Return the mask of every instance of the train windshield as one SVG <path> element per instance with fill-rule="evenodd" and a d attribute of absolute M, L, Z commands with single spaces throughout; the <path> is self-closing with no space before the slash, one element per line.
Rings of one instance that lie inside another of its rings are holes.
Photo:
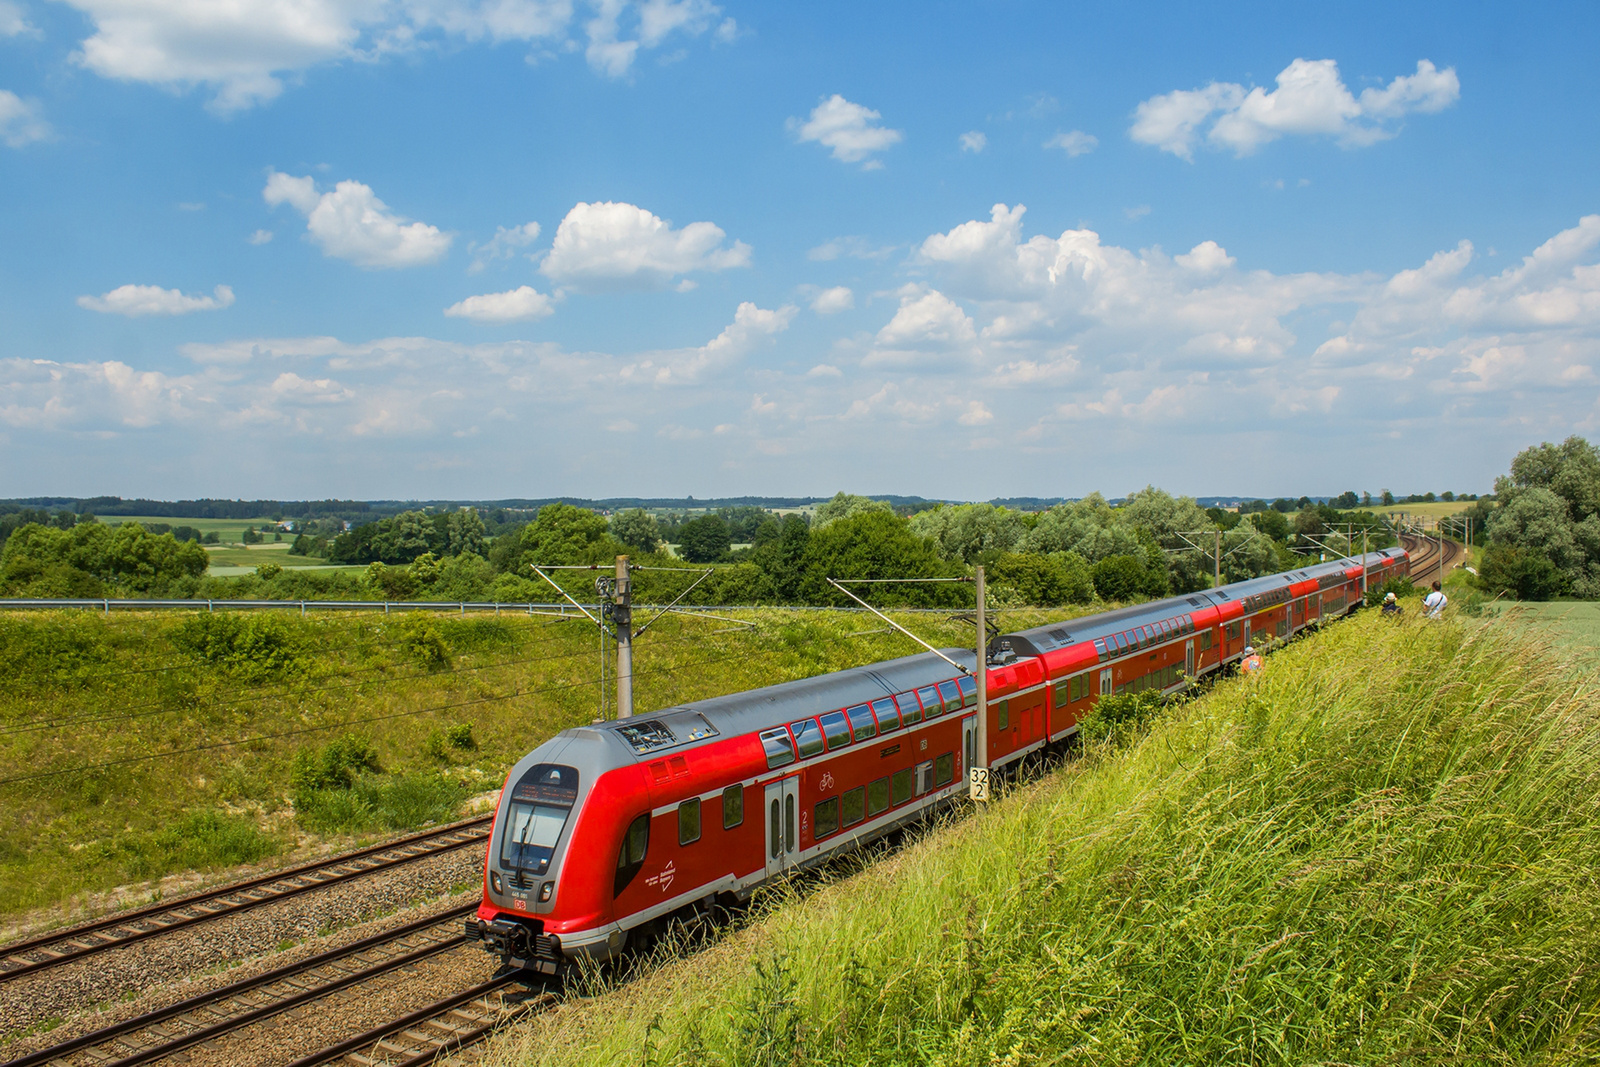
<path fill-rule="evenodd" d="M 529 770 L 514 788 L 504 816 L 500 856 L 502 868 L 522 870 L 537 875 L 546 873 L 562 830 L 577 798 L 579 773 L 571 766 L 539 763 Z"/>

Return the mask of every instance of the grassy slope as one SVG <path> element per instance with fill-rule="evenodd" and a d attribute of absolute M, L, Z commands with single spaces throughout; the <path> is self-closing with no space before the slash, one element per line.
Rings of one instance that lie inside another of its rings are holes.
<path fill-rule="evenodd" d="M 496 789 L 513 760 L 560 729 L 592 720 L 598 712 L 598 651 L 595 631 L 586 623 L 510 615 L 495 617 L 251 614 L 227 616 L 251 624 L 254 643 L 238 661 L 188 652 L 177 643 L 184 629 L 206 621 L 199 613 L 115 614 L 58 612 L 0 615 L 0 779 L 64 769 L 71 773 L 0 785 L 0 916 L 179 871 L 228 866 L 307 843 L 288 799 L 294 755 L 352 731 L 372 741 L 385 774 L 374 781 L 373 811 L 353 825 L 370 830 L 398 829 L 447 814 L 451 804 L 465 794 Z M 636 706 L 650 709 L 914 652 L 912 643 L 869 618 L 841 613 L 757 611 L 748 631 L 706 620 L 666 616 L 636 645 Z M 934 641 L 965 645 L 971 629 L 928 614 L 909 624 Z M 477 751 L 439 745 L 440 732 L 455 723 L 470 724 Z M 143 755 L 158 758 L 87 771 L 83 766 Z M 1034 625 L 1048 616 L 1020 611 L 1007 624 Z"/>
<path fill-rule="evenodd" d="M 496 1063 L 864 1063 L 1600 1063 L 1600 703 L 1588 682 L 1558 670 L 1527 671 L 1551 651 L 1504 627 L 1388 622 L 1370 612 L 1274 655 L 1261 679 L 1231 681 L 1173 712 L 1130 748 L 1099 751 L 841 883 L 776 905 L 768 916 L 693 959 L 667 964 L 633 986 L 542 1019 L 496 1052 Z"/>

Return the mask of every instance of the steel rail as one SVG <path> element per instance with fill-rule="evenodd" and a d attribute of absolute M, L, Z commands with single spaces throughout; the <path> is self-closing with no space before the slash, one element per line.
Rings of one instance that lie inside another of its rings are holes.
<path fill-rule="evenodd" d="M 335 975 L 307 987 L 291 980 L 435 928 L 448 928 L 478 905 L 471 903 L 434 914 L 360 940 L 178 1002 L 23 1056 L 0 1067 L 30 1067 L 62 1061 L 89 1048 L 88 1059 L 98 1067 L 135 1067 L 281 1013 L 338 991 L 464 945 L 464 940 L 459 931 L 384 960 Z M 147 1042 L 126 1039 L 171 1020 L 192 1028 L 174 1036 L 156 1028 L 157 1041 Z M 136 1051 L 122 1056 L 103 1047 L 115 1041 Z M 192 1013 L 219 1015 L 216 1022 L 202 1023 Z M 260 991 L 266 1002 L 239 999 L 246 994 Z M 277 996 L 266 989 L 281 982 L 288 988 Z M 230 999 L 241 1009 L 229 1013 L 226 1009 Z"/>
<path fill-rule="evenodd" d="M 444 1037 L 418 1033 L 411 1041 L 412 1046 L 426 1046 L 398 1062 L 409 1067 L 422 1067 L 481 1040 L 513 1019 L 531 1010 L 531 1005 L 520 1005 L 508 1015 L 501 1009 L 485 1008 L 477 1012 L 463 1011 L 463 1007 L 523 980 L 517 973 L 491 979 L 392 1021 L 293 1061 L 286 1067 L 314 1067 L 334 1061 L 365 1048 L 376 1046 L 417 1027 L 432 1025 L 446 1032 Z M 471 1025 L 464 1027 L 444 1022 L 445 1017 L 463 1014 L 471 1018 Z M 386 1052 L 369 1060 L 390 1058 Z"/>
<path fill-rule="evenodd" d="M 428 830 L 348 853 L 223 886 L 0 947 L 0 982 L 205 922 L 438 855 L 486 841 L 492 814 Z M 380 859 L 384 854 L 398 851 L 404 854 L 390 859 Z M 181 914 L 191 909 L 201 909 L 197 914 Z M 354 870 L 336 870 L 353 865 Z M 25 958 L 44 954 L 42 959 Z"/>

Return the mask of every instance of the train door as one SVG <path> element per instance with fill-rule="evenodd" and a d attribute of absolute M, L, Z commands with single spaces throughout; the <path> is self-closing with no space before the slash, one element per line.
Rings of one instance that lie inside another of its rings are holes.
<path fill-rule="evenodd" d="M 1242 646 L 1251 646 L 1251 623 L 1248 619 L 1242 622 Z"/>
<path fill-rule="evenodd" d="M 1101 669 L 1099 680 L 1099 694 L 1102 696 L 1111 695 L 1113 691 L 1113 669 L 1109 668 Z"/>
<path fill-rule="evenodd" d="M 1196 659 L 1195 640 L 1191 638 L 1185 641 L 1185 666 L 1184 671 L 1186 680 L 1192 680 L 1195 676 Z"/>
<path fill-rule="evenodd" d="M 794 863 L 798 845 L 798 776 L 792 776 L 768 784 L 765 791 L 766 811 L 766 874 L 770 877 L 781 873 Z"/>
<path fill-rule="evenodd" d="M 971 769 L 980 765 L 976 751 L 976 715 L 965 717 L 962 722 L 963 738 L 963 764 L 961 768 L 961 775 L 966 775 Z"/>

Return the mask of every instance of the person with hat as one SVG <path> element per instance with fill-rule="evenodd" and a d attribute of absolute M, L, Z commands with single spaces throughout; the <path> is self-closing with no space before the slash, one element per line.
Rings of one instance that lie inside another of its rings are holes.
<path fill-rule="evenodd" d="M 1395 593 L 1391 591 L 1385 594 L 1381 610 L 1383 615 L 1386 617 L 1392 616 L 1397 618 L 1400 614 L 1400 607 Z"/>
<path fill-rule="evenodd" d="M 1243 657 L 1240 662 L 1240 669 L 1246 676 L 1252 676 L 1259 672 L 1262 666 L 1262 659 L 1253 646 L 1247 645 L 1243 651 Z"/>

